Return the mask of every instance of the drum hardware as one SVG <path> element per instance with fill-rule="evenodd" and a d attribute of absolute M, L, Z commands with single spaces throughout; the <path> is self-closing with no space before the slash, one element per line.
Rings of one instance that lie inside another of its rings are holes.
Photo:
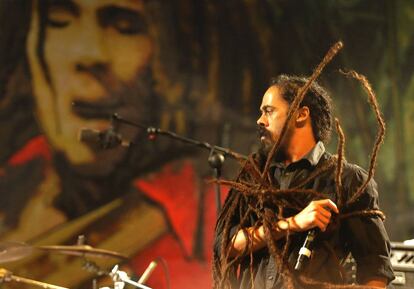
<path fill-rule="evenodd" d="M 113 288 L 107 287 L 102 287 L 99 289 L 125 289 L 123 288 L 128 284 L 141 289 L 153 289 L 140 283 L 139 283 L 132 280 L 131 279 L 125 271 L 123 271 L 119 270 L 119 266 L 115 265 L 109 275 L 112 279 L 114 283 L 114 287 Z"/>
<path fill-rule="evenodd" d="M 27 245 L 27 244 L 19 242 L 14 242 L 6 241 L 8 242 L 4 242 L 0 243 L 0 263 L 5 263 L 19 260 L 24 258 L 32 254 L 33 252 L 33 247 Z"/>
<path fill-rule="evenodd" d="M 115 252 L 100 249 L 96 249 L 86 245 L 85 246 L 86 240 L 84 235 L 79 235 L 76 246 L 66 246 L 63 250 L 59 250 L 61 246 L 53 246 L 53 250 L 57 250 L 57 252 L 64 252 L 64 254 L 74 255 L 82 257 L 84 262 L 82 268 L 92 273 L 95 273 L 98 277 L 105 276 L 110 276 L 114 283 L 114 289 L 123 289 L 128 284 L 140 289 L 153 289 L 144 285 L 143 285 L 156 266 L 156 261 L 153 261 L 143 274 L 138 282 L 132 280 L 125 271 L 119 270 L 119 265 L 115 265 L 110 272 L 103 270 L 94 262 L 88 259 L 87 256 L 104 257 L 113 257 L 121 259 L 128 259 L 127 257 Z M 92 281 L 93 289 L 97 289 L 97 281 L 95 277 Z M 109 287 L 102 287 L 98 289 L 112 289 Z M 50 250 L 51 245 L 46 249 Z M 93 255 L 90 255 L 91 251 Z M 69 250 L 66 249 L 70 247 Z"/>
<path fill-rule="evenodd" d="M 59 253 L 60 254 L 77 256 L 84 257 L 112 258 L 115 258 L 123 260 L 127 260 L 130 259 L 126 256 L 116 252 L 103 249 L 94 248 L 88 245 L 52 245 L 48 246 L 38 246 L 35 248 L 42 250 Z"/>
<path fill-rule="evenodd" d="M 95 248 L 91 246 L 87 245 L 59 245 L 37 246 L 33 246 L 28 244 L 17 242 L 4 242 L 0 244 L 0 263 L 4 263 L 19 260 L 24 258 L 32 254 L 34 250 L 40 250 L 57 253 L 65 255 L 70 255 L 83 257 L 110 258 L 116 258 L 122 260 L 126 260 L 130 259 L 126 256 L 116 252 L 103 249 Z"/>
<path fill-rule="evenodd" d="M 158 261 L 157 260 L 153 260 L 149 265 L 141 276 L 139 280 L 138 279 L 138 283 L 143 284 L 147 281 L 149 277 L 158 265 Z"/>
<path fill-rule="evenodd" d="M 119 270 L 119 265 L 115 265 L 111 271 L 112 272 L 108 272 L 103 270 L 95 263 L 89 260 L 85 259 L 84 262 L 83 269 L 96 274 L 99 277 L 103 276 L 107 276 L 111 277 L 111 278 L 114 283 L 114 288 L 108 287 L 100 287 L 99 289 L 122 289 L 128 284 L 141 289 L 152 289 L 150 287 L 143 285 L 146 281 L 152 272 L 156 265 L 153 264 L 154 260 L 143 274 L 138 282 L 133 281 L 128 275 L 125 271 Z M 92 289 L 98 289 L 97 282 L 96 277 L 92 281 Z"/>
<path fill-rule="evenodd" d="M 109 272 L 101 269 L 96 263 L 92 261 L 85 258 L 84 258 L 82 266 L 82 269 L 95 274 L 99 277 L 102 276 L 109 275 Z"/>
<path fill-rule="evenodd" d="M 101 287 L 100 289 L 123 289 L 127 284 L 141 289 L 153 289 L 150 287 L 143 285 L 157 265 L 158 261 L 153 260 L 143 274 L 138 282 L 132 280 L 125 271 L 119 270 L 119 265 L 115 265 L 110 272 L 103 270 L 94 262 L 88 259 L 88 257 L 109 258 L 116 258 L 122 260 L 128 260 L 128 257 L 116 252 L 103 249 L 99 249 L 85 244 L 85 236 L 79 236 L 77 245 L 60 245 L 38 246 L 34 246 L 19 242 L 6 242 L 0 243 L 0 262 L 7 262 L 19 260 L 28 256 L 35 250 L 41 250 L 49 252 L 54 252 L 60 254 L 78 256 L 84 260 L 82 268 L 97 275 L 97 277 L 105 276 L 109 276 L 114 283 L 114 287 Z M 13 275 L 10 271 L 0 268 L 0 283 L 13 281 L 41 287 L 45 289 L 69 289 L 67 288 Z M 98 289 L 97 285 L 96 279 L 93 279 L 93 289 Z"/>
<path fill-rule="evenodd" d="M 32 285 L 40 287 L 46 289 L 67 289 L 69 288 L 54 285 L 42 282 L 27 278 L 17 276 L 12 274 L 12 272 L 2 268 L 0 268 L 0 278 L 1 282 L 10 282 L 12 281 L 22 283 L 29 285 Z"/>
<path fill-rule="evenodd" d="M 128 260 L 128 257 L 116 252 L 103 249 L 95 248 L 86 244 L 86 237 L 83 235 L 79 235 L 77 241 L 76 245 L 59 245 L 39 246 L 35 247 L 38 249 L 47 251 L 51 252 L 55 252 L 60 254 L 77 256 L 85 258 L 92 257 L 105 258 L 109 257 L 111 258 L 115 258 L 123 260 Z"/>
<path fill-rule="evenodd" d="M 92 289 L 99 289 L 97 283 L 97 278 L 104 276 L 109 276 L 110 272 L 103 270 L 94 262 L 90 260 L 83 256 L 83 260 L 82 269 L 83 269 L 89 272 L 93 273 L 98 277 L 93 278 L 92 283 Z"/>

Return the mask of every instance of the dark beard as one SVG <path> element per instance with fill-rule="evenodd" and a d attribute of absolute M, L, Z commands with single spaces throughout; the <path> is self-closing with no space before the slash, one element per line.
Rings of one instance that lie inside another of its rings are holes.
<path fill-rule="evenodd" d="M 273 147 L 275 143 L 275 142 L 272 141 L 271 143 L 265 143 L 261 142 L 261 145 L 258 152 L 259 152 L 260 155 L 265 156 L 267 158 Z M 287 158 L 286 155 L 285 150 L 283 147 L 279 147 L 279 149 L 274 153 L 273 157 L 272 157 L 274 161 L 278 162 L 282 162 L 283 161 Z"/>
<path fill-rule="evenodd" d="M 260 144 L 261 144 L 258 152 L 260 155 L 268 157 L 268 156 L 276 142 L 272 140 L 272 136 L 270 132 L 265 128 L 262 126 L 258 126 L 257 130 L 259 138 Z M 287 145 L 290 141 L 292 136 L 292 129 L 288 129 L 280 145 L 278 150 L 274 153 L 273 157 L 272 157 L 274 161 L 279 162 L 281 162 L 287 159 L 286 151 L 287 149 Z M 268 141 L 264 142 L 260 140 L 262 136 L 266 137 Z"/>

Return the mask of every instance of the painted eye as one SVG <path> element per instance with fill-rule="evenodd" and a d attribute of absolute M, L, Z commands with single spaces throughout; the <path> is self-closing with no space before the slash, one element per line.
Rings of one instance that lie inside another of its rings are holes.
<path fill-rule="evenodd" d="M 120 33 L 125 34 L 136 34 L 141 33 L 146 31 L 145 25 L 136 19 L 118 19 L 114 24 L 114 28 L 118 30 Z"/>
<path fill-rule="evenodd" d="M 147 27 L 146 22 L 143 16 L 139 13 L 135 11 L 129 9 L 113 6 L 102 9 L 99 14 L 99 21 L 103 27 L 108 27 L 113 28 L 121 34 L 130 35 L 144 33 L 147 31 Z"/>
<path fill-rule="evenodd" d="M 76 8 L 61 4 L 56 4 L 48 7 L 46 21 L 47 21 L 47 25 L 56 28 L 63 28 L 69 25 L 73 19 L 74 20 L 76 16 L 77 18 L 77 12 Z"/>

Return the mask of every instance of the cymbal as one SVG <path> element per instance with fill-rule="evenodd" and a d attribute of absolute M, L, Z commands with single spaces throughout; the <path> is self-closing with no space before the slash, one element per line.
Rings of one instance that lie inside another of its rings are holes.
<path fill-rule="evenodd" d="M 69 288 L 54 285 L 42 282 L 27 278 L 21 277 L 14 275 L 9 271 L 3 268 L 0 268 L 0 279 L 2 279 L 6 282 L 14 281 L 30 285 L 34 285 L 46 289 L 67 289 Z"/>
<path fill-rule="evenodd" d="M 49 246 L 37 246 L 37 248 L 43 250 L 56 252 L 60 254 L 79 256 L 89 257 L 112 258 L 116 258 L 124 260 L 130 259 L 126 256 L 116 252 L 98 248 L 94 248 L 88 245 L 51 245 Z"/>
<path fill-rule="evenodd" d="M 89 257 L 106 258 L 115 258 L 123 260 L 130 259 L 126 256 L 116 252 L 103 249 L 95 248 L 91 246 L 87 245 L 58 245 L 38 246 L 34 246 L 19 242 L 0 242 L 0 263 L 4 263 L 19 260 L 24 258 L 32 254 L 35 249 L 40 250 L 59 253 L 59 254 L 79 256 Z"/>
<path fill-rule="evenodd" d="M 18 242 L 12 242 L 9 241 L 5 242 L 1 242 L 0 245 L 0 263 L 4 263 L 19 260 L 28 256 L 33 253 L 33 247 L 24 243 Z"/>

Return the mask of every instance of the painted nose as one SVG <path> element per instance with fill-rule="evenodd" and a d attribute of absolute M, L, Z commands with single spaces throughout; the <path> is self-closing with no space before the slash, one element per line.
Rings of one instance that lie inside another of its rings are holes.
<path fill-rule="evenodd" d="M 76 61 L 76 68 L 78 71 L 79 66 L 84 67 L 94 67 L 96 66 L 101 67 L 106 65 L 109 61 L 109 56 L 108 51 L 104 37 L 104 30 L 100 27 L 96 21 L 91 21 L 95 19 L 91 17 L 93 19 L 83 19 L 82 24 L 83 29 L 79 33 L 75 46 Z"/>

